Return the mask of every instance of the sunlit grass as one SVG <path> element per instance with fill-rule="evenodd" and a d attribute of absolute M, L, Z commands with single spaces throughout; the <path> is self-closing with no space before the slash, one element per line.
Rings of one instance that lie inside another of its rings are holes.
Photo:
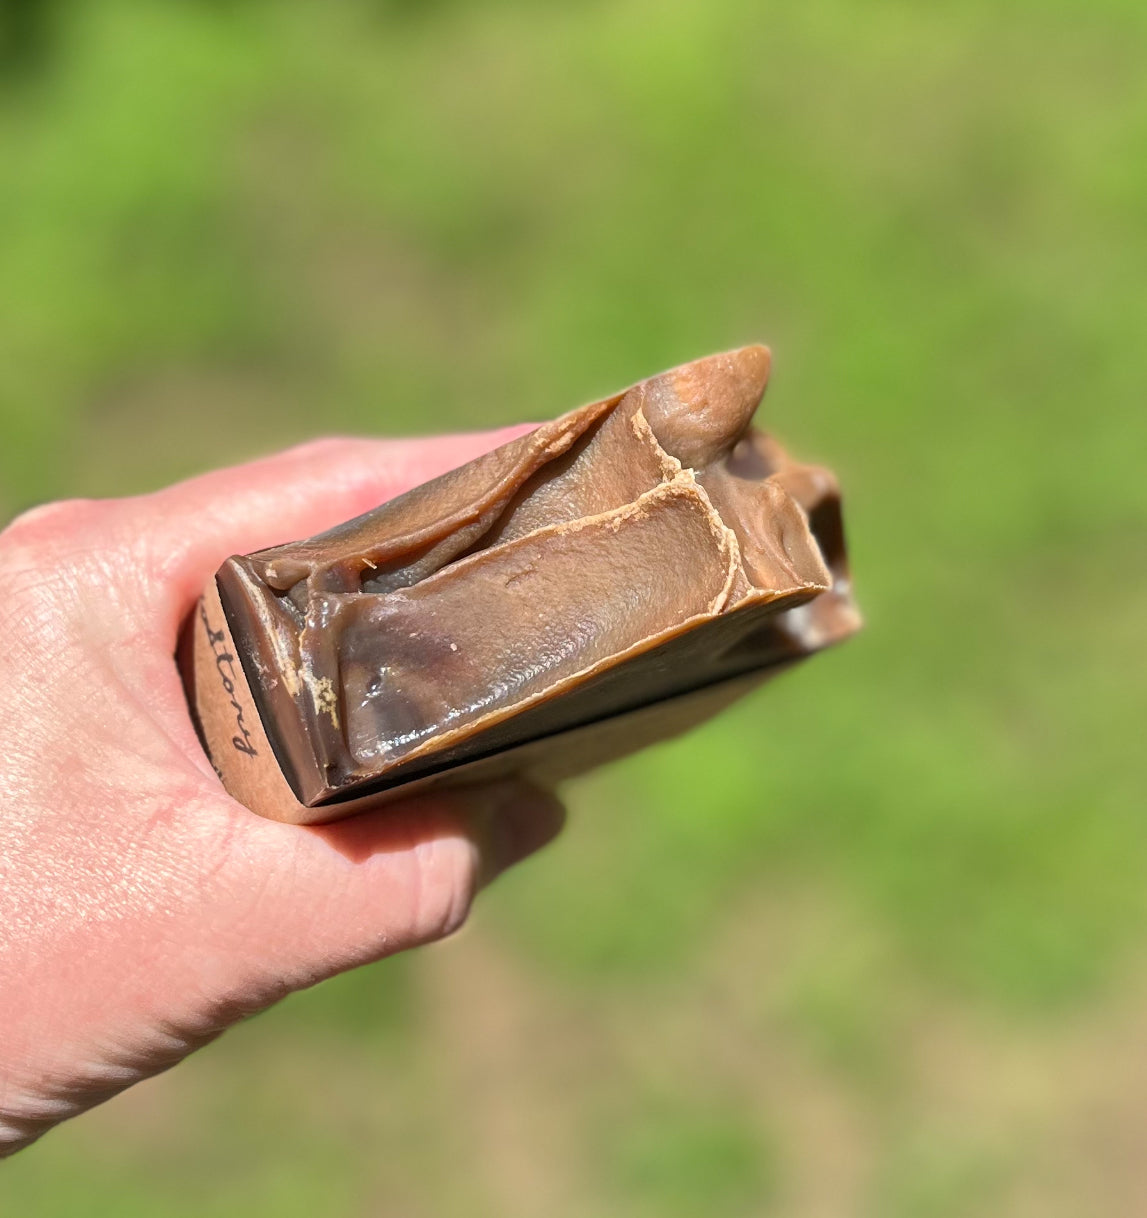
<path fill-rule="evenodd" d="M 480 931 L 520 972 L 513 1010 L 581 1013 L 594 1034 L 568 1050 L 587 1072 L 552 1100 L 568 1189 L 556 1212 L 756 1214 L 816 1191 L 792 1098 L 717 1058 L 737 988 L 751 1056 L 804 1062 L 826 1108 L 864 1169 L 840 1177 L 857 1213 L 988 1213 L 1026 1163 L 961 1129 L 935 1140 L 940 1102 L 899 1049 L 908 1031 L 985 1009 L 1024 1026 L 1089 1008 L 1116 990 L 1144 942 L 1144 583 L 1147 222 L 1147 19 L 1135 3 L 1028 5 L 632 0 L 611 4 L 149 4 L 104 0 L 70 8 L 46 60 L 0 97 L 0 514 L 50 496 L 134 491 L 317 431 L 416 432 L 543 417 L 681 359 L 755 338 L 774 344 L 777 370 L 763 416 L 795 450 L 841 470 L 865 635 L 773 685 L 698 734 L 575 785 L 569 839 L 484 900 Z M 179 1113 L 151 1135 L 131 1106 L 52 1136 L 0 1179 L 0 1205 L 17 1214 L 508 1214 L 519 1167 L 490 1165 L 473 1150 L 486 1111 L 452 1077 L 465 1043 L 441 1040 L 433 967 L 416 958 L 331 983 L 246 1027 L 175 1077 L 205 1080 L 154 1084 Z M 611 1070 L 639 1069 L 640 1047 L 610 1041 L 639 1017 L 669 1044 L 660 1086 L 633 1081 L 631 1109 L 612 1109 Z M 744 932 L 769 950 L 727 947 L 730 913 L 777 889 L 780 905 Z M 567 1052 L 557 1034 L 505 1050 L 522 1074 Z M 672 1053 L 710 1061 L 723 1086 L 703 1095 Z M 296 1119 L 292 1096 L 326 1078 L 336 1098 Z M 809 903 L 833 912 L 821 930 Z"/>

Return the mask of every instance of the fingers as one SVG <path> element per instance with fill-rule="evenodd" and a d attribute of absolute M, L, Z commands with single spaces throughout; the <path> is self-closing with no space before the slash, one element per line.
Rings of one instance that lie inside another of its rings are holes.
<path fill-rule="evenodd" d="M 566 809 L 554 793 L 523 782 L 504 784 L 494 801 L 477 820 L 478 866 L 476 882 L 479 889 L 487 886 L 506 870 L 534 854 L 555 839 L 565 825 Z"/>
<path fill-rule="evenodd" d="M 217 904 L 225 919 L 224 934 L 237 936 L 246 949 L 254 949 L 253 965 L 264 972 L 263 983 L 268 992 L 297 989 L 338 972 L 450 934 L 464 922 L 478 889 L 555 838 L 564 823 L 564 809 L 555 796 L 517 780 L 410 799 L 330 826 L 305 829 L 262 822 L 245 835 L 246 849 L 219 877 L 240 907 L 229 901 Z"/>
<path fill-rule="evenodd" d="M 384 440 L 340 438 L 315 441 L 261 460 L 208 473 L 150 495 L 127 501 L 141 524 L 154 580 L 184 606 L 197 596 L 208 577 L 230 554 L 243 553 L 307 536 L 340 523 L 530 430 L 529 424 L 493 431 L 422 439 Z"/>
<path fill-rule="evenodd" d="M 389 932 L 402 947 L 443 937 L 460 925 L 475 893 L 509 868 L 537 851 L 555 837 L 564 823 L 565 810 L 553 794 L 525 782 L 514 780 L 411 799 L 340 823 L 310 830 L 327 856 L 323 863 L 347 878 L 345 860 L 359 871 L 350 873 L 352 882 L 362 884 L 361 892 L 350 894 L 356 904 L 364 902 L 390 923 Z M 393 922 L 395 907 L 388 901 L 375 907 L 379 892 L 370 868 L 375 859 L 386 869 L 392 884 L 396 879 L 391 866 L 396 864 L 417 898 L 400 905 L 410 924 L 403 928 Z"/>

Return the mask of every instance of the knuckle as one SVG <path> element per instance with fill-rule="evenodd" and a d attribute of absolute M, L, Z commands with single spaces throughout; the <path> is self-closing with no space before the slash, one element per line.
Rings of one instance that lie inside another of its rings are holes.
<path fill-rule="evenodd" d="M 477 884 L 478 856 L 472 844 L 464 838 L 441 838 L 421 846 L 419 886 L 420 898 L 417 904 L 418 938 L 430 941 L 446 938 L 461 929 L 469 915 Z"/>
<path fill-rule="evenodd" d="M 453 935 L 463 927 L 469 918 L 472 905 L 472 892 L 468 886 L 456 888 L 445 903 L 440 921 L 436 929 L 436 938 L 443 939 Z"/>
<path fill-rule="evenodd" d="M 97 523 L 107 510 L 108 501 L 85 499 L 66 499 L 38 505 L 18 515 L 0 533 L 0 545 L 8 551 L 14 548 L 17 552 L 23 548 L 30 551 L 55 549 L 58 545 L 74 542 L 78 533 Z"/>

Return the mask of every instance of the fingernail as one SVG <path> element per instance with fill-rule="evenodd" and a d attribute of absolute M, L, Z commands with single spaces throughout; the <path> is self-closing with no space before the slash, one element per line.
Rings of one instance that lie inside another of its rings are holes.
<path fill-rule="evenodd" d="M 505 870 L 537 851 L 558 835 L 565 821 L 565 809 L 559 799 L 551 792 L 523 781 L 510 781 L 490 786 L 483 791 L 483 805 L 479 837 L 482 856 L 479 883 L 483 888 Z"/>

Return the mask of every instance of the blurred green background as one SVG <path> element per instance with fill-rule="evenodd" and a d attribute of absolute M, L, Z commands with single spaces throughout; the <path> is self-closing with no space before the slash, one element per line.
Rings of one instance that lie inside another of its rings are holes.
<path fill-rule="evenodd" d="M 777 368 L 762 418 L 800 455 L 840 470 L 866 632 L 691 736 L 571 786 L 572 824 L 558 846 L 484 896 L 467 931 L 447 944 L 342 977 L 251 1021 L 170 1074 L 53 1133 L 0 1172 L 0 1212 L 15 1216 L 526 1216 L 1067 1216 L 1147 1213 L 1147 880 L 1145 630 L 1147 619 L 1147 6 L 1137 1 L 651 0 L 391 0 L 9 3 L 0 7 L 0 519 L 46 497 L 129 493 L 323 431 L 413 433 L 541 419 L 683 359 L 759 338 L 773 345 Z"/>

